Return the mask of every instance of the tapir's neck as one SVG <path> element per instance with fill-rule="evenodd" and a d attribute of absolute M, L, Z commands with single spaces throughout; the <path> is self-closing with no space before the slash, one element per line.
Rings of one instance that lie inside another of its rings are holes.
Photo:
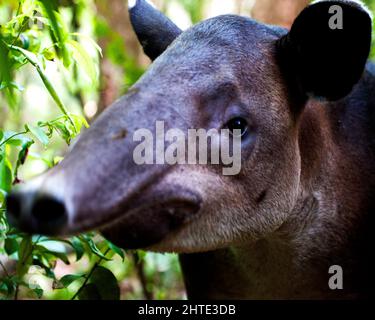
<path fill-rule="evenodd" d="M 369 291 L 370 263 L 369 243 L 373 238 L 371 229 L 375 208 L 374 194 L 375 190 L 374 144 L 375 138 L 370 122 L 366 122 L 375 106 L 374 100 L 364 104 L 360 101 L 365 86 L 372 87 L 365 78 L 363 86 L 357 88 L 349 99 L 336 104 L 309 103 L 301 117 L 299 142 L 302 166 L 301 171 L 300 196 L 290 217 L 280 229 L 258 242 L 207 253 L 180 256 L 189 298 L 226 299 L 236 298 L 241 299 L 347 299 L 367 296 Z M 341 266 L 343 270 L 343 290 L 332 290 L 329 286 L 329 281 L 332 276 L 329 272 L 330 266 Z"/>
<path fill-rule="evenodd" d="M 287 242 L 279 239 L 265 239 L 254 244 L 246 246 L 230 248 L 207 253 L 188 255 L 182 255 L 180 259 L 185 278 L 189 299 L 348 299 L 361 297 L 366 295 L 366 290 L 363 291 L 359 281 L 366 280 L 363 276 L 364 271 L 359 264 L 351 262 L 359 257 L 342 256 L 337 251 L 334 255 L 325 248 L 329 243 L 325 243 L 325 239 L 321 238 L 319 242 L 312 238 L 314 244 L 309 247 L 302 243 Z M 329 281 L 332 276 L 329 272 L 329 268 L 334 265 L 340 265 L 344 271 L 344 290 L 332 290 L 329 286 Z"/>
<path fill-rule="evenodd" d="M 367 258 L 360 249 L 360 238 L 351 231 L 342 229 L 333 221 L 329 219 L 319 218 L 319 199 L 309 196 L 302 205 L 300 215 L 305 221 L 301 224 L 299 218 L 282 227 L 279 231 L 272 235 L 255 243 L 206 253 L 181 255 L 180 259 L 184 275 L 189 298 L 194 299 L 348 299 L 365 297 L 368 289 L 363 287 L 368 283 L 366 276 L 370 276 L 370 272 L 367 268 Z M 344 290 L 332 290 L 329 286 L 329 280 L 333 275 L 329 273 L 330 266 L 341 266 L 344 273 L 343 282 Z M 323 223 L 327 223 L 327 228 L 321 227 Z M 346 237 L 341 237 L 342 232 L 346 233 Z M 333 209 L 332 216 L 338 213 Z M 353 237 L 356 243 L 351 242 Z"/>

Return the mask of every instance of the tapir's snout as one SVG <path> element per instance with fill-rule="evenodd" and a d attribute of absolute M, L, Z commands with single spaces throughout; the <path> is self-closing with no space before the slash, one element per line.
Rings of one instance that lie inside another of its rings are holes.
<path fill-rule="evenodd" d="M 7 198 L 7 207 L 8 219 L 12 225 L 30 233 L 34 233 L 50 235 L 54 235 L 59 233 L 67 227 L 68 217 L 65 205 L 62 201 L 53 196 L 45 194 L 40 194 L 33 192 L 13 192 Z"/>
<path fill-rule="evenodd" d="M 133 200 L 131 204 L 124 206 L 122 214 L 116 213 L 118 218 L 104 225 L 101 230 L 105 237 L 125 249 L 134 249 L 147 248 L 160 242 L 167 236 L 194 218 L 200 210 L 202 201 L 199 195 L 190 191 L 179 189 L 170 192 L 166 191 L 160 192 L 151 190 Z M 64 234 L 75 233 L 81 231 L 70 225 L 68 211 L 65 202 L 50 194 L 26 191 L 21 191 L 12 192 L 7 198 L 7 213 L 10 224 L 28 233 L 55 236 Z"/>
<path fill-rule="evenodd" d="M 149 194 L 136 200 L 132 204 L 132 208 L 123 216 L 107 225 L 101 230 L 104 236 L 122 248 L 133 249 L 148 248 L 161 242 L 165 238 L 185 225 L 190 221 L 195 219 L 201 208 L 202 200 L 198 194 L 189 191 L 180 189 L 181 190 L 170 192 L 164 190 L 163 192 L 153 191 Z"/>

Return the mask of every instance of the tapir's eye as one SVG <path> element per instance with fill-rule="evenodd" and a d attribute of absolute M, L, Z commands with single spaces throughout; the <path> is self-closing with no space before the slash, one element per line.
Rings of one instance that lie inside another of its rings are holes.
<path fill-rule="evenodd" d="M 234 133 L 234 130 L 239 130 L 241 131 L 241 135 L 240 136 L 242 137 L 246 135 L 248 131 L 248 121 L 243 118 L 239 117 L 235 117 L 228 122 L 226 126 L 232 132 L 230 133 Z"/>

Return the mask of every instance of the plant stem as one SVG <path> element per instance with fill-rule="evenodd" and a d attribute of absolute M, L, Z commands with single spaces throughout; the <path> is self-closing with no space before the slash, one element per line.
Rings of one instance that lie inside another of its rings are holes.
<path fill-rule="evenodd" d="M 19 47 L 10 44 L 9 48 L 22 54 L 31 65 L 34 66 L 38 73 L 43 83 L 50 94 L 62 113 L 67 117 L 75 130 L 77 134 L 78 133 L 74 122 L 65 106 L 60 98 L 57 93 L 50 81 L 44 73 L 41 68 L 39 64 L 29 53 L 29 52 Z"/>
<path fill-rule="evenodd" d="M 14 300 L 18 300 L 19 286 L 19 284 L 17 283 L 15 291 Z"/>
<path fill-rule="evenodd" d="M 22 265 L 24 265 L 27 260 L 33 253 L 35 247 L 38 243 L 40 240 L 42 236 L 38 236 L 38 237 L 35 242 L 33 242 L 31 247 L 29 251 L 25 257 L 21 260 L 18 262 Z M 18 300 L 19 287 L 20 285 L 21 284 L 17 283 L 15 293 L 14 300 Z"/>
<path fill-rule="evenodd" d="M 76 293 L 72 296 L 71 300 L 75 300 L 79 295 L 90 279 L 92 275 L 96 269 L 100 264 L 103 260 L 103 258 L 99 258 L 99 259 L 93 266 L 90 271 L 85 278 L 85 279 L 81 286 Z M 104 256 L 111 250 L 109 248 L 105 251 Z"/>
<path fill-rule="evenodd" d="M 2 268 L 6 277 L 9 278 L 10 277 L 8 272 L 5 266 L 0 259 L 0 265 Z"/>
<path fill-rule="evenodd" d="M 23 131 L 25 132 L 17 133 L 11 136 L 1 143 L 0 142 L 0 147 L 1 147 L 7 143 L 7 142 L 20 135 L 23 135 L 29 132 L 27 131 Z"/>
<path fill-rule="evenodd" d="M 147 279 L 144 268 L 144 261 L 143 259 L 139 259 L 138 255 L 135 252 L 133 255 L 133 258 L 136 270 L 142 287 L 143 293 L 144 296 L 146 300 L 153 300 L 153 294 L 148 288 L 147 283 Z"/>

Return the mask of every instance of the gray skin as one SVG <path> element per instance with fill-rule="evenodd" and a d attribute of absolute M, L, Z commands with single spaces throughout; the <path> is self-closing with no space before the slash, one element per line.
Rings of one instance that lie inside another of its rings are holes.
<path fill-rule="evenodd" d="M 144 1 L 139 0 L 130 12 L 137 34 L 152 58 L 157 58 L 145 75 L 127 94 L 106 110 L 80 138 L 60 165 L 22 187 L 8 198 L 9 220 L 28 232 L 58 235 L 74 234 L 90 230 L 100 230 L 107 238 L 123 248 L 179 253 L 189 299 L 346 299 L 366 297 L 369 292 L 371 230 L 374 212 L 375 160 L 374 66 L 368 65 L 364 71 L 371 37 L 371 19 L 362 6 L 346 1 L 339 1 L 350 18 L 346 25 L 356 36 L 326 47 L 328 63 L 335 70 L 335 54 L 348 60 L 347 68 L 352 72 L 340 74 L 334 85 L 324 86 L 324 81 L 333 75 L 316 61 L 313 68 L 297 55 L 304 51 L 298 30 L 307 34 L 318 25 L 328 23 L 319 14 L 326 16 L 327 0 L 307 8 L 291 31 L 263 25 L 244 17 L 228 15 L 207 20 L 180 34 L 168 20 Z M 154 131 L 156 121 L 164 120 L 167 128 L 178 128 L 186 132 L 188 128 L 221 129 L 232 119 L 239 116 L 247 120 L 249 130 L 242 143 L 242 170 L 238 176 L 222 176 L 222 166 L 180 165 L 136 165 L 133 160 L 133 133 L 141 127 Z M 340 265 L 344 271 L 344 289 L 333 291 L 328 286 L 331 265 Z M 142 16 L 155 14 L 152 24 L 158 25 L 160 42 L 144 28 Z M 315 55 L 319 57 L 318 42 L 313 45 Z M 313 98 L 322 93 L 330 100 Z M 166 41 L 172 36 L 174 42 L 166 48 Z M 356 23 L 357 12 L 365 24 Z M 320 39 L 327 40 L 319 27 Z M 168 29 L 163 39 L 163 26 Z"/>

